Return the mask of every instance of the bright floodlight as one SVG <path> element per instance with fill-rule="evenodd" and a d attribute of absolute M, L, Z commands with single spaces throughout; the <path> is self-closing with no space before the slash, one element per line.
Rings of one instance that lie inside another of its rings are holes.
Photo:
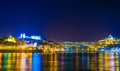
<path fill-rule="evenodd" d="M 37 42 L 35 42 L 34 45 L 34 47 L 37 47 Z"/>

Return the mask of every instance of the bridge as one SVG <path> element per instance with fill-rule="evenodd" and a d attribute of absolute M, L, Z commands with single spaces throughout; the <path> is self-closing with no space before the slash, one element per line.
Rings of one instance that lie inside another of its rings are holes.
<path fill-rule="evenodd" d="M 85 48 L 90 46 L 96 43 L 94 42 L 63 42 L 62 44 L 66 47 L 64 48 L 69 48 L 67 49 L 74 47 L 81 47 Z"/>

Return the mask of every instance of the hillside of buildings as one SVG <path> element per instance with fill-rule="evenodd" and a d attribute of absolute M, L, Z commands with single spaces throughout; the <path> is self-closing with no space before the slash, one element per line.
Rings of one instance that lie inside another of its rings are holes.
<path fill-rule="evenodd" d="M 0 50 L 29 50 L 33 51 L 48 52 L 64 52 L 68 53 L 81 52 L 119 52 L 120 50 L 120 40 L 119 38 L 115 38 L 111 35 L 110 35 L 103 39 L 98 41 L 99 42 L 57 42 L 45 40 L 43 39 L 39 36 L 26 36 L 25 34 L 21 34 L 20 37 L 16 38 L 10 35 L 11 36 L 5 37 L 0 37 Z"/>

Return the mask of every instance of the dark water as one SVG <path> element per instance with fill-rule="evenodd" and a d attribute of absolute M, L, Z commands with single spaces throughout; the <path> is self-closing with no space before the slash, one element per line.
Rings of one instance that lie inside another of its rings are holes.
<path fill-rule="evenodd" d="M 120 69 L 120 54 L 116 53 L 75 53 L 67 54 L 69 53 L 65 54 L 64 53 L 58 54 L 47 54 L 31 53 L 0 53 L 0 71 L 119 71 Z"/>

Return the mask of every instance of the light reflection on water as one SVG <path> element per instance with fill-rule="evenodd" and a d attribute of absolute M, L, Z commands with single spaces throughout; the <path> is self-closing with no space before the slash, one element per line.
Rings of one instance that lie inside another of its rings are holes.
<path fill-rule="evenodd" d="M 120 54 L 116 53 L 73 53 L 67 54 L 69 53 L 65 54 L 64 53 L 56 54 L 47 54 L 31 53 L 0 53 L 0 71 L 119 71 L 120 69 Z"/>

